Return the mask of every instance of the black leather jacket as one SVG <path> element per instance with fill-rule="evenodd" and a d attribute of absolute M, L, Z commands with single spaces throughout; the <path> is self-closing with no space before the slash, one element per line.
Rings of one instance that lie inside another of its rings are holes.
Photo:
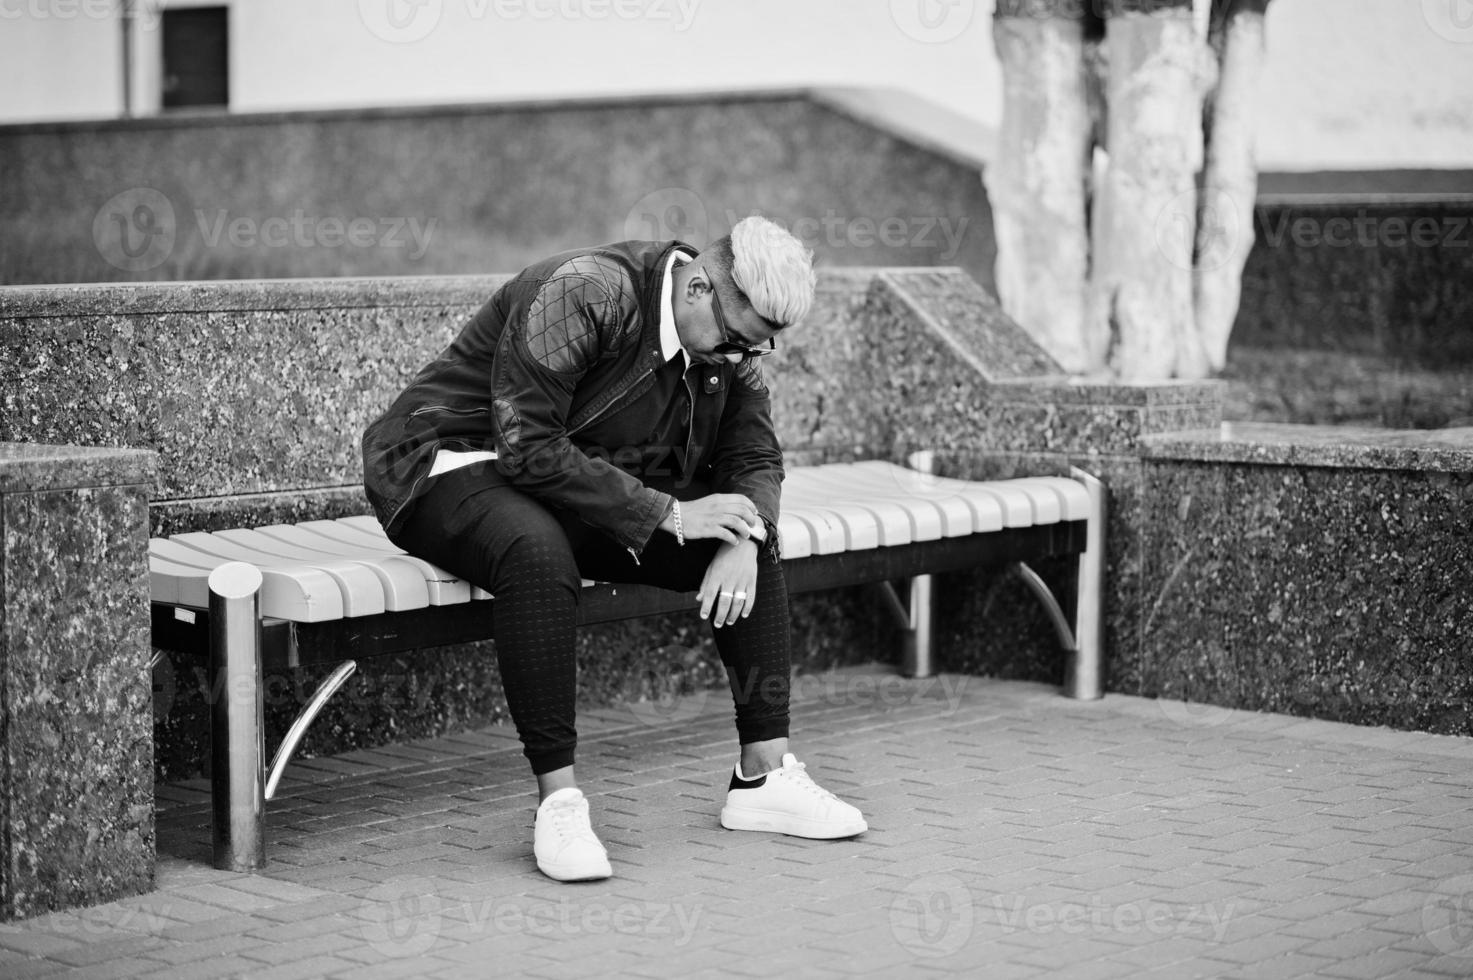
<path fill-rule="evenodd" d="M 654 371 L 665 363 L 660 346 L 660 296 L 665 267 L 672 251 L 697 252 L 684 243 L 631 241 L 560 253 L 528 268 L 498 290 L 455 339 L 366 430 L 363 441 L 365 491 L 379 519 L 392 536 L 422 494 L 437 450 L 491 450 L 498 456 L 485 475 L 580 516 L 638 555 L 669 507 L 671 497 L 621 468 L 619 450 L 636 444 L 650 431 L 641 415 L 641 396 L 653 386 Z M 774 554 L 783 460 L 770 417 L 770 400 L 756 358 L 740 364 L 705 367 L 693 400 L 690 450 L 686 470 L 719 492 L 745 493 L 755 504 L 769 532 L 765 549 Z"/>

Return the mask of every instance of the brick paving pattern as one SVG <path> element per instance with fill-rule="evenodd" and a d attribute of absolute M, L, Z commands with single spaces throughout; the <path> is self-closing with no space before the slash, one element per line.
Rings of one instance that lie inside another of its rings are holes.
<path fill-rule="evenodd" d="M 735 752 L 725 692 L 583 714 L 579 774 L 616 872 L 610 881 L 564 886 L 540 876 L 531 857 L 533 786 L 511 731 L 497 728 L 297 764 L 269 810 L 268 871 L 237 876 L 211 868 L 207 785 L 160 786 L 158 890 L 147 896 L 0 926 L 0 977 L 486 977 L 785 977 L 966 975 L 992 978 L 1233 977 L 1471 977 L 1473 966 L 1473 741 L 1114 696 L 1095 703 L 1072 702 L 1039 685 L 954 676 L 910 682 L 870 667 L 799 679 L 795 689 L 795 747 L 818 781 L 864 809 L 872 830 L 854 841 L 823 842 L 723 831 L 716 819 Z"/>

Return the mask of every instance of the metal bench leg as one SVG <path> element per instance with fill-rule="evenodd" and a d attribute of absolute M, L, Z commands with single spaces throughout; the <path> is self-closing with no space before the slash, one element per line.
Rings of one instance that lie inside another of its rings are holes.
<path fill-rule="evenodd" d="M 908 603 L 902 603 L 893 585 L 888 582 L 877 583 L 881 595 L 903 633 L 901 672 L 904 677 L 924 678 L 934 676 L 933 643 L 933 576 L 920 574 L 910 580 Z"/>
<path fill-rule="evenodd" d="M 260 650 L 259 590 L 263 581 L 260 571 L 250 564 L 234 562 L 219 566 L 209 575 L 210 649 L 210 689 L 212 693 L 211 738 L 214 865 L 217 869 L 244 872 L 260 870 L 265 864 L 264 825 L 264 714 Z"/>
<path fill-rule="evenodd" d="M 1086 551 L 1079 557 L 1074 650 L 1070 654 L 1066 670 L 1064 691 L 1070 697 L 1081 699 L 1098 699 L 1104 695 L 1104 669 L 1102 621 L 1105 554 L 1106 491 L 1103 483 L 1092 475 L 1078 468 L 1071 468 L 1071 475 L 1082 482 L 1088 491 L 1091 503 L 1086 542 Z"/>
<path fill-rule="evenodd" d="M 933 575 L 916 575 L 910 582 L 908 627 L 905 634 L 902 672 L 906 677 L 925 678 L 933 676 L 935 671 L 933 656 Z"/>

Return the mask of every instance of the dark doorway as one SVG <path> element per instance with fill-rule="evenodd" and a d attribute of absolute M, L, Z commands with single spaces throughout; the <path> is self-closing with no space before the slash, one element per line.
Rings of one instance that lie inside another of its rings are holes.
<path fill-rule="evenodd" d="M 164 9 L 163 14 L 163 105 L 164 109 L 197 106 L 228 107 L 228 9 L 222 6 L 212 7 Z"/>

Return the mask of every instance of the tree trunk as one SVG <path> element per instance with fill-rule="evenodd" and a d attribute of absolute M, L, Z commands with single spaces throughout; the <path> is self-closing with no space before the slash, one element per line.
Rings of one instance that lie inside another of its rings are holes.
<path fill-rule="evenodd" d="M 1220 370 L 1225 366 L 1230 335 L 1239 309 L 1242 274 L 1255 239 L 1253 222 L 1258 180 L 1254 143 L 1253 111 L 1264 58 L 1264 18 L 1268 0 L 1216 0 L 1210 41 L 1219 65 L 1217 85 L 1209 97 L 1206 113 L 1207 143 L 1205 169 L 1196 240 L 1195 320 L 1212 370 Z"/>
<path fill-rule="evenodd" d="M 1083 373 L 1101 369 L 1103 361 L 1086 341 L 1085 316 L 1090 247 L 1086 206 L 1092 140 L 1089 95 L 1086 82 L 1084 22 L 1078 18 L 1044 17 L 1000 0 L 994 23 L 994 40 L 1004 74 L 1004 106 L 998 151 L 983 176 L 992 207 L 997 248 L 996 281 L 1001 304 L 1068 372 Z"/>
<path fill-rule="evenodd" d="M 1106 33 L 1109 69 L 1108 136 L 1109 167 L 1097 203 L 1094 231 L 1094 272 L 1090 292 L 1090 331 L 1108 338 L 1106 358 L 1113 371 L 1127 380 L 1206 377 L 1211 366 L 1195 326 L 1193 268 L 1197 208 L 1196 177 L 1202 159 L 1201 100 L 1206 50 L 1194 25 L 1191 0 L 1182 1 L 1146 14 L 1111 8 Z"/>

